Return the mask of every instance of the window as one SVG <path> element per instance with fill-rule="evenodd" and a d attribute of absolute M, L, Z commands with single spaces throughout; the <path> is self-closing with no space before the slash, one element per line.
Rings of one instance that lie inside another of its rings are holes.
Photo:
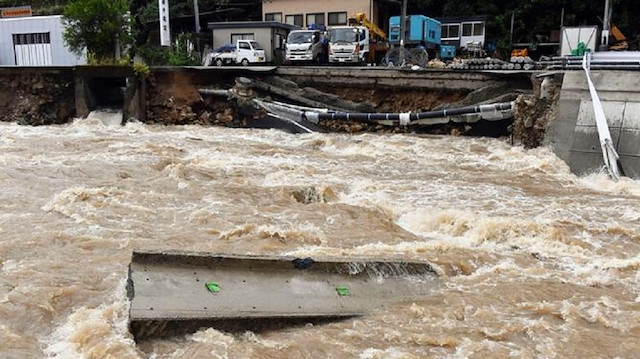
<path fill-rule="evenodd" d="M 255 40 L 255 37 L 253 33 L 246 33 L 244 34 L 231 34 L 231 43 L 235 45 L 238 39 L 239 40 Z"/>
<path fill-rule="evenodd" d="M 329 13 L 328 14 L 328 25 L 346 25 L 347 23 L 347 13 L 345 12 L 331 12 Z"/>
<path fill-rule="evenodd" d="M 297 14 L 293 15 L 286 15 L 285 20 L 286 18 L 285 22 L 288 24 L 297 26 L 302 27 L 304 27 L 303 20 L 303 15 L 301 14 Z"/>
<path fill-rule="evenodd" d="M 476 36 L 482 36 L 484 33 L 484 24 L 482 23 L 474 23 L 473 30 L 473 35 Z"/>
<path fill-rule="evenodd" d="M 250 43 L 244 42 L 240 42 L 238 45 L 239 49 L 244 49 L 251 50 L 251 48 L 249 44 Z"/>
<path fill-rule="evenodd" d="M 459 35 L 460 25 L 458 24 L 451 24 L 447 25 L 442 25 L 442 37 L 443 39 L 448 38 L 459 38 L 460 34 Z"/>
<path fill-rule="evenodd" d="M 473 23 L 463 23 L 463 36 L 483 36 L 484 34 L 484 23 L 480 22 L 475 22 Z"/>
<path fill-rule="evenodd" d="M 471 36 L 472 34 L 472 24 L 470 23 L 466 23 L 464 24 L 463 25 L 463 36 Z"/>
<path fill-rule="evenodd" d="M 265 16 L 265 20 L 263 21 L 271 21 L 282 22 L 282 13 L 280 12 L 278 13 L 266 13 Z"/>
<path fill-rule="evenodd" d="M 319 25 L 323 25 L 325 24 L 324 19 L 324 13 L 316 13 L 314 14 L 307 14 L 306 16 L 307 26 L 314 25 L 314 24 Z"/>
<path fill-rule="evenodd" d="M 52 53 L 50 37 L 50 33 L 36 33 L 12 34 L 15 58 L 15 62 L 17 66 L 45 66 L 52 65 Z"/>

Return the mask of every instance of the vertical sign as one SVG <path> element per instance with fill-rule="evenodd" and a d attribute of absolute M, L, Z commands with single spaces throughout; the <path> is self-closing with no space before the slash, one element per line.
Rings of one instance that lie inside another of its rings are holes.
<path fill-rule="evenodd" d="M 161 46 L 171 46 L 170 28 L 169 17 L 169 0 L 159 0 L 160 37 L 160 42 Z"/>

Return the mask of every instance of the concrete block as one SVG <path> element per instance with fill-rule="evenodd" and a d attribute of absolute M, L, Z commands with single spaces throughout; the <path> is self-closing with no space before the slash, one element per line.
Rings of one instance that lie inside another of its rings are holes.
<path fill-rule="evenodd" d="M 634 102 L 628 102 L 624 113 L 622 127 L 624 128 L 640 130 L 640 103 Z"/>
<path fill-rule="evenodd" d="M 632 178 L 640 178 L 640 157 L 620 156 L 620 160 L 619 162 L 623 172 L 625 176 Z"/>
<path fill-rule="evenodd" d="M 603 157 L 601 153 L 591 152 L 585 152 L 571 151 L 570 156 L 570 160 L 568 163 L 570 168 L 573 173 L 580 176 L 600 171 L 604 165 Z"/>
<path fill-rule="evenodd" d="M 595 87 L 598 92 L 609 92 L 626 91 L 635 92 L 640 86 L 640 73 L 632 71 L 591 71 L 591 77 Z M 563 83 L 563 90 L 579 90 L 588 89 L 586 77 L 583 71 L 568 71 L 565 75 Z"/>
<path fill-rule="evenodd" d="M 245 330 L 250 330 L 257 322 L 268 319 L 282 321 L 305 318 L 335 318 L 361 315 L 377 310 L 386 304 L 430 294 L 439 283 L 431 266 L 425 262 L 396 262 L 369 260 L 360 260 L 356 258 L 322 260 L 315 258 L 240 256 L 186 252 L 134 252 L 129 269 L 128 294 L 131 301 L 129 317 L 131 331 L 137 339 L 164 335 L 168 326 L 177 332 L 198 328 L 202 321 L 211 320 L 215 322 L 212 326 L 220 328 L 234 327 L 231 322 L 242 321 Z"/>
<path fill-rule="evenodd" d="M 626 102 L 614 101 L 602 101 L 602 106 L 610 128 L 614 127 L 619 128 L 622 126 L 622 122 L 625 111 Z M 589 100 L 581 100 L 580 107 L 577 121 L 577 125 L 586 126 L 595 126 L 596 124 L 593 108 L 593 102 Z"/>
<path fill-rule="evenodd" d="M 571 151 L 587 152 L 602 153 L 599 136 L 596 126 L 576 126 L 574 131 L 573 140 L 571 147 Z M 620 134 L 620 129 L 611 128 L 610 132 L 613 144 L 617 144 Z"/>
<path fill-rule="evenodd" d="M 613 143 L 617 143 L 617 152 L 621 155 L 633 156 L 640 157 L 640 130 L 632 129 L 622 129 L 619 137 L 619 141 Z"/>
<path fill-rule="evenodd" d="M 568 161 L 570 148 L 573 141 L 573 136 L 576 123 L 578 116 L 580 105 L 580 100 L 561 100 L 559 101 L 557 117 L 549 123 L 544 139 L 543 144 L 553 149 L 554 153 L 566 162 Z"/>

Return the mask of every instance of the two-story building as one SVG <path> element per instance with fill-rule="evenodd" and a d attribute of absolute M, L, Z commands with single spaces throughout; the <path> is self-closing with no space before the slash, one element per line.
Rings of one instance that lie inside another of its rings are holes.
<path fill-rule="evenodd" d="M 388 31 L 389 16 L 400 14 L 401 2 L 394 0 L 321 0 L 262 0 L 263 21 L 276 21 L 307 28 L 312 25 L 328 27 L 348 24 L 348 19 L 353 17 L 357 13 L 364 13 L 368 19 L 385 31 Z"/>

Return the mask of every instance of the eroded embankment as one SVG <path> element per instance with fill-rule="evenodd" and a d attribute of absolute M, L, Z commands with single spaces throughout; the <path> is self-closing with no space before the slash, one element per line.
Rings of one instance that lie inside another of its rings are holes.
<path fill-rule="evenodd" d="M 23 125 L 45 125 L 66 123 L 75 116 L 75 94 L 73 69 L 69 68 L 61 69 L 36 69 L 22 68 L 17 71 L 0 70 L 0 121 L 16 122 Z"/>
<path fill-rule="evenodd" d="M 290 78 L 266 74 L 252 77 L 251 95 L 260 98 L 305 106 L 326 108 L 352 112 L 419 112 L 488 103 L 513 101 L 521 95 L 532 96 L 531 82 L 520 77 L 512 82 L 507 80 L 493 81 L 476 89 L 434 86 L 421 88 L 406 88 L 402 87 L 349 85 L 342 81 L 336 81 L 336 85 L 302 82 L 295 82 Z M 260 127 L 259 122 L 264 113 L 252 110 L 245 106 L 216 95 L 199 95 L 198 90 L 202 88 L 224 90 L 233 87 L 237 76 L 229 73 L 213 82 L 204 80 L 200 73 L 190 73 L 186 71 L 155 71 L 149 80 L 147 123 L 219 125 L 233 127 Z M 433 126 L 386 126 L 373 123 L 334 121 L 323 120 L 319 124 L 321 128 L 333 132 L 385 132 L 504 136 L 509 134 L 510 121 L 500 121 L 489 124 L 482 122 L 475 124 L 455 123 Z"/>
<path fill-rule="evenodd" d="M 452 123 L 434 126 L 386 126 L 370 123 L 335 121 L 321 121 L 319 125 L 327 131 L 346 132 L 385 132 L 504 136 L 511 135 L 515 143 L 520 143 L 527 147 L 536 147 L 542 142 L 547 125 L 554 117 L 562 76 L 527 79 L 522 77 L 492 79 L 474 89 L 457 87 L 436 82 L 419 87 L 350 84 L 342 79 L 333 84 L 325 82 L 309 83 L 296 78 L 265 73 L 253 73 L 239 70 L 213 71 L 190 68 L 157 68 L 147 77 L 139 80 L 146 82 L 145 111 L 133 116 L 146 123 L 173 125 L 197 124 L 206 126 L 217 125 L 231 127 L 257 127 L 264 114 L 219 96 L 200 95 L 199 90 L 204 88 L 227 89 L 232 88 L 238 76 L 248 76 L 259 85 L 252 89 L 256 97 L 307 106 L 318 105 L 351 112 L 418 112 L 488 103 L 513 101 L 517 104 L 514 121 L 480 122 L 472 125 Z M 70 68 L 58 69 L 16 69 L 3 69 L 0 73 L 0 112 L 2 120 L 29 125 L 60 124 L 72 120 L 76 115 L 76 102 L 80 95 L 74 84 L 74 70 Z M 546 89 L 541 92 L 540 87 L 545 78 Z"/>

